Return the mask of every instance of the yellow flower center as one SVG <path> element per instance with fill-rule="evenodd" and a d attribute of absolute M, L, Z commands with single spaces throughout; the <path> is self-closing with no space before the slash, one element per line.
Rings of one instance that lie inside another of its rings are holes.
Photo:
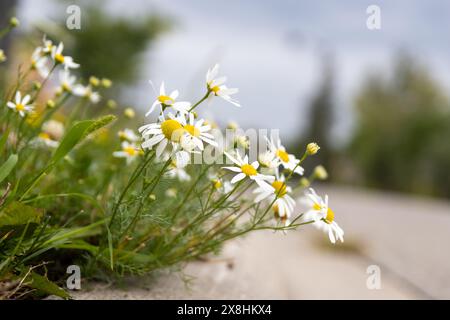
<path fill-rule="evenodd" d="M 177 121 L 172 119 L 168 119 L 161 123 L 161 128 L 162 132 L 167 139 L 176 142 L 178 142 L 184 132 L 183 126 Z"/>
<path fill-rule="evenodd" d="M 257 175 L 257 171 L 256 170 L 252 165 L 248 164 L 245 164 L 241 166 L 241 168 L 242 172 L 248 176 L 252 176 Z"/>
<path fill-rule="evenodd" d="M 41 132 L 40 134 L 39 132 L 39 138 L 43 140 L 50 140 L 50 136 L 49 134 L 45 132 Z"/>
<path fill-rule="evenodd" d="M 327 214 L 325 220 L 326 223 L 331 224 L 334 220 L 334 212 L 329 208 L 328 207 Z"/>
<path fill-rule="evenodd" d="M 59 63 L 64 63 L 65 57 L 61 54 L 59 53 L 55 55 L 55 61 Z"/>
<path fill-rule="evenodd" d="M 214 180 L 213 183 L 213 185 L 215 189 L 218 189 L 222 187 L 222 183 L 221 181 L 217 179 L 218 180 Z"/>
<path fill-rule="evenodd" d="M 196 137 L 200 136 L 200 130 L 196 127 L 192 125 L 187 125 L 183 127 L 185 128 L 184 129 L 192 136 Z"/>
<path fill-rule="evenodd" d="M 19 111 L 23 111 L 25 110 L 25 106 L 23 104 L 19 103 L 20 104 L 16 104 L 16 110 Z"/>
<path fill-rule="evenodd" d="M 212 92 L 216 95 L 217 95 L 220 90 L 220 87 L 219 86 L 215 86 L 210 88 Z"/>
<path fill-rule="evenodd" d="M 124 153 L 125 152 L 130 156 L 135 156 L 137 154 L 137 150 L 134 148 L 130 146 L 123 148 Z"/>
<path fill-rule="evenodd" d="M 285 183 L 277 180 L 272 183 L 272 186 L 275 190 L 275 194 L 279 196 L 279 197 L 283 197 L 287 192 L 287 187 Z"/>
<path fill-rule="evenodd" d="M 289 162 L 289 154 L 285 151 L 281 149 L 280 149 L 276 151 L 276 155 L 284 162 L 286 163 Z"/>
<path fill-rule="evenodd" d="M 173 103 L 174 101 L 170 96 L 162 95 L 158 97 L 159 102 L 163 103 L 161 104 L 169 105 Z"/>

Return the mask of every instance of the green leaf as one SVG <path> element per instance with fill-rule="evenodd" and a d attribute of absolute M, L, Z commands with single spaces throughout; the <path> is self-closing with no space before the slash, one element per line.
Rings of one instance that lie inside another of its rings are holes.
<path fill-rule="evenodd" d="M 74 148 L 83 140 L 90 134 L 107 125 L 116 119 L 116 117 L 112 115 L 108 115 L 95 120 L 86 120 L 75 123 L 62 140 L 59 146 L 56 150 L 51 160 L 52 163 L 56 163 L 63 158 Z"/>
<path fill-rule="evenodd" d="M 9 175 L 16 165 L 18 160 L 18 156 L 14 154 L 8 158 L 8 159 L 0 168 L 0 183 Z"/>
<path fill-rule="evenodd" d="M 31 206 L 26 205 L 19 202 L 13 202 L 5 207 L 0 213 L 0 227 L 8 226 L 12 226 L 25 225 L 29 223 L 40 223 L 44 212 L 40 210 Z"/>
<path fill-rule="evenodd" d="M 31 272 L 27 278 L 26 281 L 30 281 L 29 286 L 32 288 L 36 289 L 41 292 L 50 295 L 55 295 L 64 299 L 70 299 L 70 296 L 67 292 L 45 277 L 34 272 Z"/>
<path fill-rule="evenodd" d="M 8 127 L 5 132 L 2 135 L 0 139 L 0 153 L 3 152 L 3 149 L 5 145 L 9 135 L 10 130 Z"/>

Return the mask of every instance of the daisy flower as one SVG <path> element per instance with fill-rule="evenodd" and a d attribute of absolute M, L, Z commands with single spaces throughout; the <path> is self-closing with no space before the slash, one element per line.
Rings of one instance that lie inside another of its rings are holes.
<path fill-rule="evenodd" d="M 224 181 L 217 173 L 209 173 L 208 175 L 208 179 L 211 181 L 212 185 L 215 189 L 221 193 L 226 194 L 232 190 L 233 188 L 232 184 L 228 181 Z"/>
<path fill-rule="evenodd" d="M 344 242 L 343 235 L 344 237 L 344 232 L 342 228 L 334 221 L 335 215 L 333 211 L 328 205 L 328 196 L 326 195 L 324 201 L 311 187 L 304 200 L 309 206 L 311 208 L 305 213 L 304 220 L 307 221 L 314 221 L 314 225 L 319 229 L 327 233 L 331 242 L 334 244 L 337 240 Z"/>
<path fill-rule="evenodd" d="M 236 165 L 229 167 L 223 167 L 223 169 L 229 170 L 233 172 L 237 173 L 231 181 L 231 185 L 246 178 L 248 178 L 256 182 L 261 188 L 270 189 L 271 187 L 266 181 L 272 182 L 275 178 L 272 176 L 259 174 L 257 170 L 259 166 L 258 160 L 253 162 L 254 163 L 249 164 L 247 154 L 243 159 L 238 151 L 236 153 L 236 157 L 231 156 L 228 152 L 224 152 L 228 159 L 229 159 Z"/>
<path fill-rule="evenodd" d="M 53 46 L 51 50 L 51 56 L 55 63 L 61 64 L 66 68 L 71 69 L 78 68 L 79 66 L 80 65 L 74 62 L 72 57 L 68 56 L 64 56 L 63 53 L 64 46 L 62 42 L 60 42 L 58 46 Z"/>
<path fill-rule="evenodd" d="M 34 140 L 32 144 L 39 146 L 46 146 L 50 148 L 56 148 L 59 146 L 59 142 L 52 139 L 52 137 L 47 133 L 43 131 L 44 132 L 39 133 L 38 137 Z"/>
<path fill-rule="evenodd" d="M 68 69 L 64 69 L 59 72 L 60 90 L 66 92 L 70 93 L 73 91 L 75 82 L 76 82 L 76 77 L 73 75 L 71 75 L 69 70 Z"/>
<path fill-rule="evenodd" d="M 169 169 L 166 173 L 167 176 L 171 178 L 176 178 L 180 181 L 189 181 L 191 180 L 191 176 L 187 173 L 185 169 L 184 170 L 185 166 L 181 166 L 180 164 L 173 160 L 169 166 Z"/>
<path fill-rule="evenodd" d="M 281 144 L 281 140 L 278 138 L 275 142 L 273 138 L 269 139 L 266 137 L 268 144 L 269 149 L 276 157 L 281 165 L 286 169 L 290 171 L 293 171 L 299 175 L 303 175 L 304 169 L 299 165 L 300 161 L 293 155 L 287 152 L 285 147 Z"/>
<path fill-rule="evenodd" d="M 259 202 L 263 200 L 269 200 L 270 203 L 274 202 L 273 207 L 277 218 L 284 218 L 289 219 L 293 212 L 295 206 L 295 202 L 293 198 L 288 194 L 292 192 L 292 188 L 286 185 L 283 175 L 272 182 L 270 188 L 264 188 L 258 187 L 252 192 L 257 195 L 254 201 Z"/>
<path fill-rule="evenodd" d="M 52 52 L 55 47 L 56 47 L 52 41 L 52 40 L 47 39 L 47 37 L 48 36 L 44 35 L 42 41 L 44 46 L 36 48 L 39 49 L 42 53 L 44 55 L 51 55 Z"/>
<path fill-rule="evenodd" d="M 51 120 L 44 122 L 42 126 L 42 130 L 37 137 L 33 140 L 32 144 L 39 147 L 44 146 L 51 148 L 57 148 L 59 145 L 59 141 L 62 137 L 64 133 L 64 126 L 61 122 L 54 120 Z"/>
<path fill-rule="evenodd" d="M 192 150 L 197 147 L 200 151 L 204 149 L 204 142 L 213 146 L 217 147 L 218 145 L 216 141 L 214 141 L 214 136 L 207 132 L 211 130 L 211 126 L 204 124 L 205 120 L 201 119 L 195 122 L 195 117 L 193 113 L 189 113 L 187 116 L 188 118 L 187 122 L 184 117 L 179 118 L 182 120 L 183 128 L 185 132 L 181 139 L 181 143 L 184 149 L 188 150 Z"/>
<path fill-rule="evenodd" d="M 37 47 L 34 51 L 31 57 L 31 67 L 34 71 L 35 69 L 39 75 L 43 78 L 49 77 L 48 76 L 50 72 L 49 61 L 48 57 L 44 55 L 41 47 Z"/>
<path fill-rule="evenodd" d="M 178 90 L 175 90 L 170 93 L 170 95 L 166 95 L 165 86 L 164 82 L 162 82 L 160 88 L 159 96 L 157 98 L 153 103 L 149 111 L 144 115 L 147 116 L 153 112 L 156 106 L 160 106 L 162 111 L 166 107 L 171 107 L 175 110 L 183 114 L 188 112 L 192 104 L 188 102 L 177 102 L 175 101 L 179 94 Z"/>
<path fill-rule="evenodd" d="M 21 117 L 25 117 L 26 114 L 32 112 L 34 107 L 30 104 L 28 104 L 32 98 L 28 95 L 22 98 L 20 91 L 17 91 L 15 97 L 15 102 L 11 102 L 11 101 L 7 102 L 7 106 L 12 109 L 16 112 L 18 112 Z"/>
<path fill-rule="evenodd" d="M 98 92 L 91 91 L 93 90 L 92 89 L 90 85 L 84 86 L 80 84 L 77 85 L 73 87 L 73 94 L 77 96 L 83 97 L 87 99 L 91 102 L 95 104 L 99 102 L 101 98 Z"/>
<path fill-rule="evenodd" d="M 176 117 L 169 112 L 167 120 L 163 114 L 159 117 L 158 122 L 145 125 L 140 127 L 138 131 L 141 133 L 144 141 L 141 146 L 145 149 L 153 149 L 156 145 L 156 156 L 159 158 L 163 153 L 167 147 L 171 147 L 171 155 L 175 155 L 176 160 L 181 165 L 187 163 L 190 158 L 189 153 L 183 150 L 180 141 L 185 131 L 182 124 L 184 120 L 180 116 Z"/>
<path fill-rule="evenodd" d="M 131 143 L 127 141 L 123 141 L 121 145 L 122 149 L 123 150 L 119 151 L 113 152 L 113 156 L 119 158 L 124 158 L 126 159 L 126 163 L 129 164 L 135 160 L 138 156 L 142 155 L 142 150 L 141 150 L 133 143 Z"/>
<path fill-rule="evenodd" d="M 239 91 L 237 88 L 229 88 L 224 84 L 226 81 L 226 77 L 216 78 L 219 70 L 219 66 L 217 63 L 213 68 L 208 70 L 206 75 L 206 79 L 208 92 L 212 93 L 209 98 L 212 99 L 213 96 L 218 96 L 236 106 L 241 107 L 238 101 L 230 97 Z"/>
<path fill-rule="evenodd" d="M 266 172 L 272 174 L 276 173 L 279 165 L 278 159 L 274 152 L 269 151 L 271 150 L 267 150 L 264 152 L 259 154 L 258 157 L 258 162 L 260 163 L 262 172 Z"/>
<path fill-rule="evenodd" d="M 118 133 L 119 138 L 122 140 L 126 140 L 130 142 L 136 142 L 140 140 L 140 137 L 131 129 L 125 128 L 127 129 L 121 130 Z"/>

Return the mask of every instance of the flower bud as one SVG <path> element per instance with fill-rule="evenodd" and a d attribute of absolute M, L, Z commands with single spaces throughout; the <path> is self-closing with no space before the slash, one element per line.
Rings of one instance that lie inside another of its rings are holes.
<path fill-rule="evenodd" d="M 305 187 L 305 188 L 310 186 L 310 181 L 306 178 L 304 177 L 300 179 L 300 186 Z"/>
<path fill-rule="evenodd" d="M 306 153 L 309 155 L 313 155 L 317 153 L 320 148 L 317 143 L 309 143 L 306 148 Z"/>
<path fill-rule="evenodd" d="M 18 27 L 20 25 L 20 21 L 15 17 L 12 17 L 9 22 L 10 26 L 13 28 Z"/>
<path fill-rule="evenodd" d="M 124 111 L 124 116 L 130 119 L 134 118 L 135 116 L 135 111 L 131 108 L 126 108 Z"/>
<path fill-rule="evenodd" d="M 4 62 L 7 59 L 5 54 L 3 50 L 1 48 L 0 51 L 0 63 Z"/>
<path fill-rule="evenodd" d="M 117 105 L 117 103 L 113 100 L 111 99 L 107 101 L 107 107 L 111 109 L 116 109 Z"/>
<path fill-rule="evenodd" d="M 97 77 L 93 76 L 92 75 L 89 79 L 89 83 L 94 87 L 98 87 L 100 85 L 100 81 Z"/>
<path fill-rule="evenodd" d="M 56 103 L 52 100 L 51 99 L 47 101 L 46 104 L 47 108 L 51 108 L 51 109 L 55 107 L 56 105 Z"/>
<path fill-rule="evenodd" d="M 313 173 L 316 178 L 320 180 L 326 180 L 328 178 L 328 174 L 325 168 L 321 165 L 315 167 Z"/>
<path fill-rule="evenodd" d="M 106 78 L 102 78 L 101 81 L 101 85 L 105 88 L 110 88 L 112 85 L 112 81 L 110 79 Z"/>

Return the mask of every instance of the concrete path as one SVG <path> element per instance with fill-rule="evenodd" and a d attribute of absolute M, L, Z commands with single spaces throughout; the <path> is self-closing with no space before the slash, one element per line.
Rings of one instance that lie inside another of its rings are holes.
<path fill-rule="evenodd" d="M 125 284 L 113 287 L 102 284 L 85 284 L 82 291 L 74 293 L 76 299 L 171 299 L 176 298 L 199 299 L 405 299 L 450 298 L 450 251 L 447 247 L 450 242 L 450 202 L 365 191 L 342 187 L 324 186 L 318 190 L 330 194 L 330 204 L 336 214 L 336 220 L 345 230 L 345 244 L 334 246 L 328 243 L 326 236 L 311 226 L 288 234 L 268 232 L 259 232 L 229 244 L 216 262 L 195 262 L 187 265 L 182 275 L 174 273 L 158 276 L 156 280 L 146 279 L 127 280 Z M 369 290 L 366 285 L 368 276 L 366 272 L 368 265 L 378 265 L 381 271 L 381 290 Z M 190 279 L 187 286 L 185 280 Z"/>

